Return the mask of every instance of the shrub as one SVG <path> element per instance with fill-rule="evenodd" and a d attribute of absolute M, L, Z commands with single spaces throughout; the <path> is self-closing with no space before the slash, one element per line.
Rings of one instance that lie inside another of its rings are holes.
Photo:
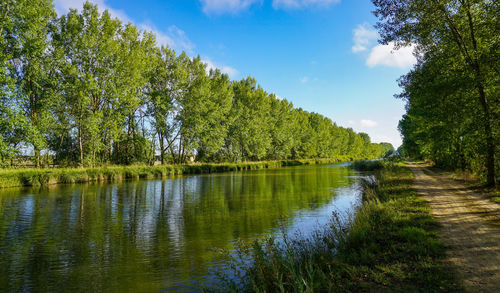
<path fill-rule="evenodd" d="M 357 161 L 359 162 L 355 162 L 350 166 L 354 169 L 358 171 L 372 171 L 379 170 L 385 167 L 382 161 Z"/>

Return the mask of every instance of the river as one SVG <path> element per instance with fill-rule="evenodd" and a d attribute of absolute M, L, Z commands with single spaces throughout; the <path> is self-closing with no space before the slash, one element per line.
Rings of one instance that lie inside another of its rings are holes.
<path fill-rule="evenodd" d="M 0 291 L 24 292 L 39 291 L 56 291 L 85 292 L 94 291 L 119 292 L 197 291 L 215 281 L 214 272 L 224 270 L 228 260 L 217 251 L 232 249 L 238 240 L 248 241 L 280 233 L 280 225 L 289 233 L 299 232 L 306 236 L 316 228 L 328 222 L 333 211 L 348 212 L 360 201 L 358 174 L 342 165 L 317 165 L 168 178 L 159 180 L 142 180 L 103 184 L 59 185 L 46 188 L 0 189 Z"/>

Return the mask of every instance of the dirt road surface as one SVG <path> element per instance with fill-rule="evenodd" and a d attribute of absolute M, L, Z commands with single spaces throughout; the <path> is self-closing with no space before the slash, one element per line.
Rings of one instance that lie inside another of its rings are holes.
<path fill-rule="evenodd" d="M 410 168 L 415 173 L 415 186 L 417 190 L 430 204 L 433 214 L 442 226 L 438 231 L 440 239 L 448 246 L 446 261 L 450 262 L 463 286 L 467 292 L 500 292 L 500 224 L 500 211 L 499 206 L 476 192 L 457 182 L 429 170 L 421 165 L 411 164 Z"/>

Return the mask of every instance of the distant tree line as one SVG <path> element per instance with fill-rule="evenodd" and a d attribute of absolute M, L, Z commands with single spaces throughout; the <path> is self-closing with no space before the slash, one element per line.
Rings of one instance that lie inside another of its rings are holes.
<path fill-rule="evenodd" d="M 403 91 L 398 97 L 406 101 L 407 112 L 398 125 L 403 137 L 403 153 L 418 158 L 431 159 L 440 166 L 452 169 L 470 170 L 483 176 L 489 185 L 495 185 L 500 165 L 499 156 L 500 116 L 500 22 L 499 18 L 500 6 L 498 1 L 480 0 L 435 0 L 431 1 L 413 0 L 396 1 L 382 0 L 372 0 L 377 8 L 376 13 L 380 20 L 378 26 L 384 43 L 396 42 L 397 45 L 416 44 L 419 62 L 410 72 L 399 79 Z"/>
<path fill-rule="evenodd" d="M 35 166 L 41 166 L 47 153 L 59 165 L 95 166 L 105 164 L 153 163 L 157 153 L 162 163 L 184 163 L 195 154 L 196 160 L 214 162 L 231 161 L 319 158 L 337 158 L 354 159 L 380 157 L 393 150 L 392 145 L 371 143 L 367 134 L 340 127 L 324 116 L 294 108 L 291 103 L 266 92 L 251 77 L 238 81 L 232 81 L 218 70 L 207 71 L 207 66 L 198 57 L 192 58 L 183 53 L 178 55 L 170 48 L 156 45 L 155 36 L 150 32 L 139 31 L 133 24 L 123 24 L 105 11 L 101 14 L 95 5 L 85 3 L 81 12 L 70 10 L 68 14 L 57 17 L 50 0 L 0 0 L 0 163 L 5 165 L 23 149 L 32 152 Z"/>

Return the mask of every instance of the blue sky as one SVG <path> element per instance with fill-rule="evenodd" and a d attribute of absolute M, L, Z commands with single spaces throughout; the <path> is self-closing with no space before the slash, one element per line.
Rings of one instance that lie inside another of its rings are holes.
<path fill-rule="evenodd" d="M 153 0 L 132 1 L 118 0 L 92 0 L 102 9 L 108 9 L 112 15 L 126 22 L 131 22 L 143 29 L 155 31 L 158 44 L 167 44 L 179 52 L 183 50 L 192 56 L 199 55 L 210 66 L 217 67 L 234 79 L 239 79 L 252 75 L 266 91 L 273 93 L 292 102 L 295 107 L 325 115 L 342 126 L 368 133 L 374 142 L 389 141 L 396 147 L 402 143 L 396 126 L 404 111 L 403 103 L 392 96 L 400 91 L 396 81 L 399 76 L 407 72 L 415 61 L 410 47 L 394 52 L 392 45 L 378 45 L 376 31 L 372 28 L 377 19 L 371 14 L 373 7 L 370 0 L 171 0 L 167 1 Z M 59 14 L 67 12 L 69 8 L 81 8 L 84 0 L 55 0 L 55 7 Z"/>

